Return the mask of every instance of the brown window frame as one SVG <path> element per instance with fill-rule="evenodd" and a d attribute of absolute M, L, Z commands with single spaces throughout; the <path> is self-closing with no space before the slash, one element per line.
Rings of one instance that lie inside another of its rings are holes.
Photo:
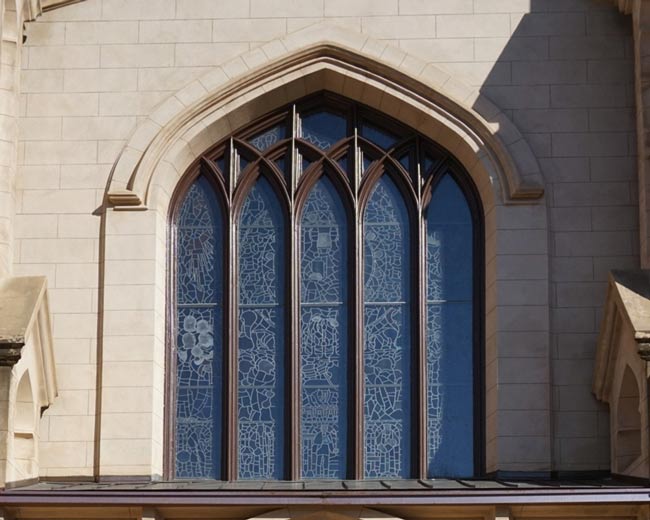
<path fill-rule="evenodd" d="M 286 224 L 286 257 L 292 260 L 285 265 L 287 315 L 286 322 L 286 359 L 288 363 L 286 401 L 288 419 L 285 455 L 288 459 L 286 480 L 300 480 L 300 414 L 299 339 L 299 219 L 309 191 L 321 176 L 326 175 L 338 190 L 350 224 L 348 248 L 356 266 L 349 270 L 350 303 L 350 323 L 360 323 L 363 315 L 362 284 L 356 282 L 363 279 L 362 214 L 374 184 L 383 174 L 388 174 L 402 192 L 408 209 L 411 229 L 411 269 L 412 311 L 412 338 L 417 338 L 415 363 L 412 375 L 413 406 L 418 412 L 413 422 L 413 478 L 427 479 L 426 335 L 425 244 L 426 211 L 436 184 L 447 174 L 451 175 L 466 196 L 473 221 L 473 293 L 474 477 L 485 475 L 485 249 L 484 214 L 480 196 L 470 176 L 457 159 L 444 148 L 400 122 L 352 100 L 324 91 L 285 106 L 243 127 L 210 148 L 192 163 L 180 180 L 171 198 L 168 224 L 168 279 L 166 295 L 166 358 L 163 478 L 174 479 L 175 441 L 176 315 L 176 223 L 183 198 L 195 179 L 201 175 L 209 179 L 220 203 L 224 225 L 224 358 L 223 469 L 224 480 L 237 480 L 237 299 L 236 295 L 237 265 L 236 253 L 237 219 L 249 190 L 261 175 L 267 178 L 284 205 Z M 363 327 L 350 327 L 349 350 L 354 353 L 352 413 L 353 418 L 350 479 L 363 480 Z M 347 137 L 324 151 L 298 138 L 299 115 L 319 108 L 351 114 Z M 387 152 L 356 134 L 362 118 L 407 136 Z M 261 152 L 246 141 L 283 120 L 291 131 L 290 136 Z M 411 163 L 417 164 L 417 171 L 407 172 L 397 159 L 410 146 Z M 425 151 L 436 160 L 431 170 L 421 173 L 419 166 Z M 305 172 L 296 173 L 297 153 L 313 159 Z M 361 153 L 374 159 L 367 172 L 361 172 L 363 161 Z M 250 161 L 240 173 L 237 168 L 239 155 Z M 282 155 L 286 161 L 285 172 L 280 171 L 275 162 Z M 341 169 L 336 161 L 347 155 L 347 172 Z M 223 173 L 218 165 L 222 157 L 225 167 Z"/>

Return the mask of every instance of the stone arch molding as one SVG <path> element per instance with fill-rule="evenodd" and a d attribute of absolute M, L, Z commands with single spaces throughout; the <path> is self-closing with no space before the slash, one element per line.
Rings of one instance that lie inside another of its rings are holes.
<path fill-rule="evenodd" d="M 107 188 L 107 203 L 117 209 L 141 209 L 155 205 L 163 209 L 177 181 L 192 161 L 210 146 L 243 124 L 299 97 L 321 89 L 327 89 L 364 103 L 399 119 L 444 146 L 460 160 L 472 175 L 480 191 L 496 192 L 501 203 L 524 202 L 542 198 L 543 184 L 538 163 L 528 144 L 508 117 L 475 89 L 468 86 L 438 67 L 369 37 L 323 22 L 270 42 L 222 64 L 167 99 L 137 127 L 115 163 Z M 161 188 L 167 196 L 154 204 L 156 188 Z"/>

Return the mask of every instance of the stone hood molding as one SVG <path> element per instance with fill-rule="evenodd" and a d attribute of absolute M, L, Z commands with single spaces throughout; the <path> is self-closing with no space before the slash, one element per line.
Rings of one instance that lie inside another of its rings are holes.
<path fill-rule="evenodd" d="M 484 162 L 484 171 L 497 171 L 490 182 L 484 172 L 477 181 L 477 186 L 489 182 L 500 184 L 503 200 L 511 203 L 535 201 L 543 196 L 543 180 L 537 161 L 528 144 L 508 116 L 476 90 L 439 67 L 365 35 L 323 22 L 272 41 L 219 65 L 163 102 L 137 127 L 116 161 L 109 181 L 106 200 L 114 209 L 144 209 L 155 206 L 150 192 L 157 186 L 168 192 L 172 190 L 178 175 L 210 145 L 248 121 L 309 93 L 326 89 L 354 99 L 395 117 L 438 142 L 461 160 L 471 174 L 478 169 L 477 163 Z"/>
<path fill-rule="evenodd" d="M 648 428 L 649 420 L 647 403 L 648 393 L 648 368 L 647 363 L 650 359 L 650 270 L 630 270 L 626 271 L 612 271 L 610 275 L 606 301 L 597 348 L 593 384 L 593 391 L 596 397 L 610 405 L 611 471 L 615 474 L 639 477 L 649 477 L 648 459 Z"/>

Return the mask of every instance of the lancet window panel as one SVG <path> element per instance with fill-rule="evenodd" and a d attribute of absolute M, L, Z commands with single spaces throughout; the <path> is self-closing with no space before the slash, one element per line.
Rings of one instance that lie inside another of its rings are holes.
<path fill-rule="evenodd" d="M 231 480 L 386 479 L 478 476 L 483 472 L 482 311 L 482 209 L 472 181 L 448 152 L 404 125 L 345 98 L 322 93 L 283 108 L 233 134 L 206 152 L 189 170 L 175 192 L 171 215 L 169 368 L 166 473 L 168 477 Z"/>

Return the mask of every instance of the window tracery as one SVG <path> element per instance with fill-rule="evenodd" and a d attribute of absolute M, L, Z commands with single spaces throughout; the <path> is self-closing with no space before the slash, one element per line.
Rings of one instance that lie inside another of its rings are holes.
<path fill-rule="evenodd" d="M 471 184 L 449 154 L 410 129 L 343 98 L 323 94 L 299 102 L 239 132 L 206 153 L 189 171 L 172 216 L 175 232 L 174 338 L 171 360 L 173 378 L 170 395 L 175 413 L 170 431 L 174 447 L 170 471 L 176 478 L 254 479 L 309 479 L 465 477 L 480 473 L 481 446 L 480 304 L 480 206 Z"/>

